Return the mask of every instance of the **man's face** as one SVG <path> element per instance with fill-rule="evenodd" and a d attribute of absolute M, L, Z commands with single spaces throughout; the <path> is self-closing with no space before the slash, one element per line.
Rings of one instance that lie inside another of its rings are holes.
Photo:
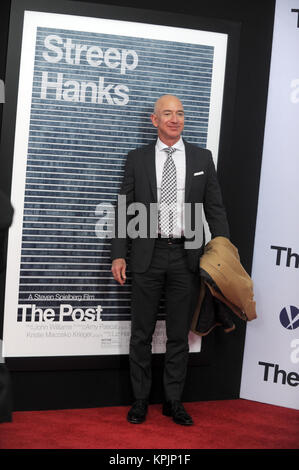
<path fill-rule="evenodd" d="M 163 142 L 169 145 L 172 145 L 179 140 L 179 139 L 184 127 L 184 112 L 182 104 L 179 99 L 174 96 L 164 96 L 157 101 L 155 112 L 151 117 L 153 125 L 157 127 L 158 135 Z"/>

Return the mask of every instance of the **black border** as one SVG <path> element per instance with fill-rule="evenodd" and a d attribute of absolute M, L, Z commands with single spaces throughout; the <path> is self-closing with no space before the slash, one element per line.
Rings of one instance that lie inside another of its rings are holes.
<path fill-rule="evenodd" d="M 222 168 L 225 157 L 229 152 L 232 145 L 236 87 L 241 23 L 217 19 L 165 12 L 98 4 L 52 0 L 12 0 L 8 44 L 6 76 L 5 80 L 6 88 L 6 101 L 9 105 L 4 108 L 1 138 L 1 157 L 0 185 L 8 195 L 11 189 L 12 162 L 16 117 L 19 71 L 24 10 L 26 10 L 96 17 L 179 27 L 224 33 L 228 35 L 227 55 L 222 113 L 218 160 L 218 168 Z M 86 369 L 108 369 L 128 367 L 128 355 L 101 355 L 93 356 L 10 357 L 4 359 L 11 371 Z M 210 365 L 214 341 L 210 336 L 202 339 L 201 353 L 190 353 L 189 365 Z M 154 354 L 153 359 L 153 365 L 159 365 L 164 354 Z"/>

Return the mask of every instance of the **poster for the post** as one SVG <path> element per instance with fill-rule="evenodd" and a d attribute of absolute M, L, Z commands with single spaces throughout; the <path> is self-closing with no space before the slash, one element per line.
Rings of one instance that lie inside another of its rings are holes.
<path fill-rule="evenodd" d="M 227 35 L 196 30 L 96 18 L 26 11 L 24 17 L 13 163 L 12 188 L 12 202 L 15 209 L 15 218 L 9 234 L 4 323 L 4 357 L 103 355 L 127 354 L 129 349 L 130 325 L 130 272 L 125 286 L 118 286 L 111 273 L 110 241 L 104 232 L 110 224 L 103 206 L 115 204 L 123 174 L 126 155 L 131 149 L 147 144 L 157 136 L 150 119 L 154 103 L 159 96 L 169 93 L 177 95 L 183 101 L 186 118 L 184 137 L 192 143 L 211 149 L 216 165 L 217 160 L 226 55 Z M 153 352 L 165 352 L 164 307 L 162 299 L 153 344 Z M 190 333 L 190 352 L 200 351 L 200 339 Z"/>
<path fill-rule="evenodd" d="M 247 325 L 241 389 L 241 397 L 291 408 L 299 409 L 299 265 L 299 224 L 298 213 L 299 203 L 298 180 L 299 171 L 298 136 L 299 114 L 299 0 L 277 0 L 276 5 L 267 112 L 255 242 L 252 275 L 255 287 L 256 306 L 258 317 L 253 324 Z"/>

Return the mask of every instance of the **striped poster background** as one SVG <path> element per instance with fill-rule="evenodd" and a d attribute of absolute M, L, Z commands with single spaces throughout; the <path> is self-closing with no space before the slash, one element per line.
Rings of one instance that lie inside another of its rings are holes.
<path fill-rule="evenodd" d="M 123 174 L 123 166 L 129 150 L 148 143 L 156 137 L 156 131 L 149 118 L 155 101 L 161 94 L 170 93 L 182 97 L 186 116 L 184 137 L 191 142 L 206 147 L 214 47 L 209 46 L 78 31 L 39 27 L 37 30 L 27 163 L 22 238 L 19 305 L 33 303 L 38 307 L 46 306 L 58 310 L 60 303 L 70 303 L 81 308 L 102 305 L 102 320 L 128 320 L 130 316 L 130 275 L 126 286 L 119 287 L 111 276 L 110 249 L 110 240 L 96 238 L 95 225 L 99 218 L 95 212 L 98 204 L 105 202 L 113 203 L 116 199 Z M 55 34 L 65 41 L 68 37 L 75 44 L 100 47 L 104 52 L 109 48 L 135 50 L 138 56 L 138 67 L 122 74 L 119 67 L 114 69 L 105 66 L 93 67 L 86 61 L 86 56 L 81 54 L 80 65 L 69 64 L 63 59 L 57 63 L 50 63 L 43 58 L 45 37 Z M 48 81 L 55 82 L 59 73 L 63 73 L 63 82 L 70 81 L 99 83 L 99 76 L 104 82 L 104 86 L 122 84 L 128 88 L 129 102 L 124 105 L 111 104 L 104 94 L 102 103 L 93 103 L 91 87 L 86 91 L 85 101 L 79 102 L 71 91 L 67 94 L 70 101 L 57 98 L 55 88 L 41 89 L 43 71 L 48 73 Z M 162 304 L 159 318 L 164 318 Z M 22 321 L 20 308 L 17 321 Z M 63 300 L 54 298 L 60 294 Z M 84 300 L 77 298 L 85 294 Z M 47 94 L 43 99 L 42 90 Z"/>

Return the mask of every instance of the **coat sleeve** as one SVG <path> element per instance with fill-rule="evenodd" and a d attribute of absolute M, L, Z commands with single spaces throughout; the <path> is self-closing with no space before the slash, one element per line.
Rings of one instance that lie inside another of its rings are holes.
<path fill-rule="evenodd" d="M 229 227 L 225 209 L 223 204 L 221 192 L 211 152 L 208 150 L 208 178 L 205 192 L 204 201 L 203 205 L 206 218 L 208 223 L 212 238 L 219 236 L 230 238 Z"/>
<path fill-rule="evenodd" d="M 111 242 L 111 257 L 112 261 L 117 258 L 126 258 L 128 249 L 128 242 L 127 229 L 128 223 L 127 208 L 134 200 L 135 179 L 134 172 L 134 153 L 133 151 L 128 154 L 125 166 L 124 175 L 115 209 L 115 234 Z"/>

